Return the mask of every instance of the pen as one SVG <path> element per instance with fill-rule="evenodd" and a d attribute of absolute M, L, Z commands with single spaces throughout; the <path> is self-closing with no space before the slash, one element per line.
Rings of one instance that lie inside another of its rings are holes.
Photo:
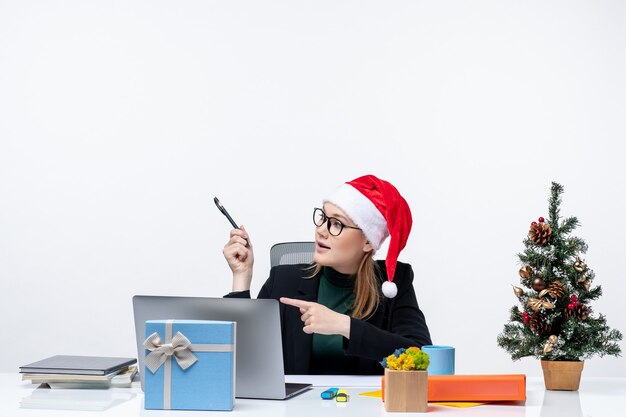
<path fill-rule="evenodd" d="M 214 202 L 218 208 L 227 218 L 231 224 L 235 229 L 239 229 L 239 227 L 220 202 L 218 198 L 214 196 Z"/>
<path fill-rule="evenodd" d="M 230 215 L 223 205 L 221 203 L 217 197 L 214 197 L 214 202 L 217 207 L 224 215 L 229 221 L 232 226 L 236 229 L 240 229 L 240 228 Z M 248 246 L 250 242 L 246 239 L 246 246 Z"/>

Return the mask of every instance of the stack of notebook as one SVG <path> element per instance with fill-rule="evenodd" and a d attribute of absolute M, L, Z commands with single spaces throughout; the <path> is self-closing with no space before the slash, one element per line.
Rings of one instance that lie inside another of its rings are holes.
<path fill-rule="evenodd" d="M 46 384 L 53 388 L 94 388 L 129 387 L 137 371 L 137 367 L 133 365 L 137 362 L 134 358 L 74 356 L 57 355 L 20 367 L 20 373 L 22 373 L 22 380 L 29 380 L 34 384 Z"/>

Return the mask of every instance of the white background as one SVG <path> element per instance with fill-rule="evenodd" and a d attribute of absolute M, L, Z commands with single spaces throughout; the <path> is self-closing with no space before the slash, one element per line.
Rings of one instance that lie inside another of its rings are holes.
<path fill-rule="evenodd" d="M 390 181 L 404 194 L 414 213 L 413 233 L 399 260 L 411 263 L 416 273 L 416 291 L 435 343 L 457 346 L 457 373 L 541 373 L 535 359 L 514 362 L 495 342 L 516 300 L 510 284 L 519 284 L 517 256 L 531 221 L 546 214 L 551 180 L 565 185 L 562 215 L 576 215 L 583 225 L 574 232 L 590 245 L 585 258 L 605 293 L 592 307 L 607 316 L 609 325 L 626 332 L 624 235 L 626 205 L 624 155 L 626 99 L 626 3 L 619 1 L 194 1 L 0 1 L 0 310 L 4 328 L 0 350 L 0 372 L 15 372 L 18 366 L 54 354 L 135 355 L 131 297 L 136 294 L 220 296 L 230 290 L 230 273 L 221 253 L 231 227 L 211 202 L 215 194 L 251 234 L 256 253 L 254 295 L 269 273 L 269 246 L 278 241 L 313 240 L 312 208 L 340 183 L 370 172 Z M 626 366 L 622 358 L 604 357 L 585 362 L 586 376 L 625 376 Z"/>

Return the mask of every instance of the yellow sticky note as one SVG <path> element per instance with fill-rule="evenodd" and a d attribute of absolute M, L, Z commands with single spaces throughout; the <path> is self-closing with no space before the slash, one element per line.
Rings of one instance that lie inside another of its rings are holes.
<path fill-rule="evenodd" d="M 429 404 L 440 405 L 449 407 L 462 408 L 466 408 L 478 406 L 487 404 L 490 402 L 466 402 L 468 401 L 463 402 L 459 401 L 460 402 L 429 402 Z M 369 397 L 378 398 L 382 398 L 382 393 L 381 389 L 376 391 L 363 392 L 358 395 Z"/>
<path fill-rule="evenodd" d="M 380 390 L 376 390 L 378 391 L 363 392 L 358 395 L 365 396 L 378 398 L 382 398 L 382 391 Z"/>

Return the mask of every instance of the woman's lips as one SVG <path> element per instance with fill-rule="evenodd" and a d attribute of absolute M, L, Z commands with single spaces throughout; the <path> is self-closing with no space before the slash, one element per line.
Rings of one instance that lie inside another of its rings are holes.
<path fill-rule="evenodd" d="M 317 250 L 320 251 L 326 251 L 330 250 L 330 247 L 326 246 L 323 244 L 319 242 L 316 242 Z"/>

